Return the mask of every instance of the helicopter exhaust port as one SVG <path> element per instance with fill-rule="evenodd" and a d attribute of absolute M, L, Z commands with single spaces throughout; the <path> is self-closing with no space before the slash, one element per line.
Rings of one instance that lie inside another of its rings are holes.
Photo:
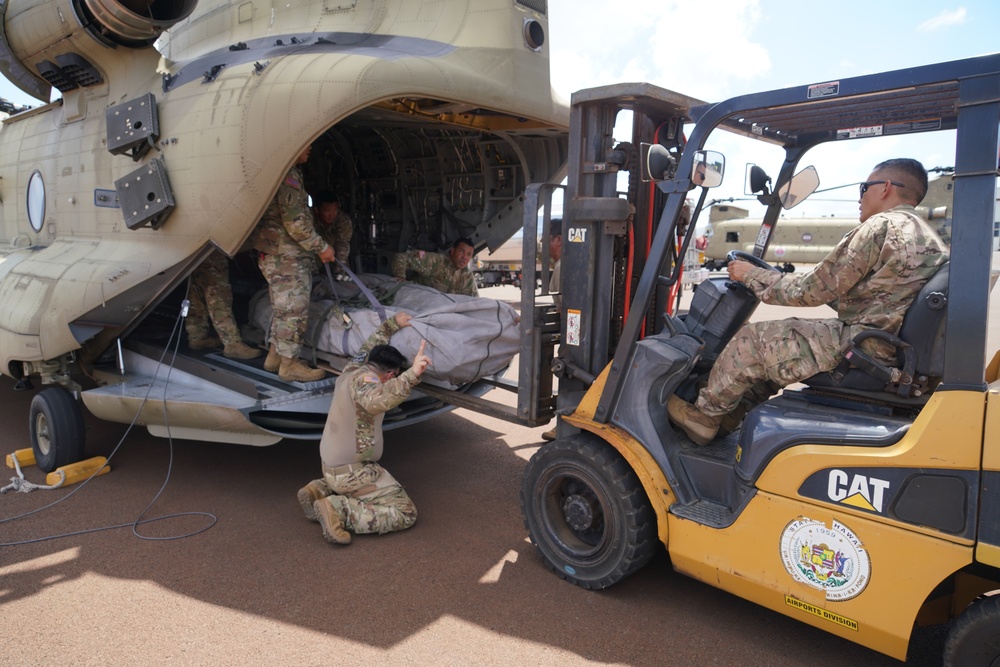
<path fill-rule="evenodd" d="M 197 5 L 197 0 L 82 0 L 79 5 L 85 14 L 89 14 L 97 25 L 92 27 L 100 31 L 99 38 L 107 39 L 123 46 L 136 47 L 147 46 L 153 43 L 163 32 L 190 15 Z"/>

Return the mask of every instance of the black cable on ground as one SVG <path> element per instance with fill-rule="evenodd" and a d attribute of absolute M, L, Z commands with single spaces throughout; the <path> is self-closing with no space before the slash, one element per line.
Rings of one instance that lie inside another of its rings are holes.
<path fill-rule="evenodd" d="M 136 423 L 155 385 L 155 381 L 168 351 L 173 344 L 173 352 L 165 380 L 163 401 L 164 423 L 166 427 L 169 453 L 167 473 L 163 483 L 151 501 L 133 522 L 110 526 L 106 526 L 14 542 L 0 543 L 0 547 L 16 546 L 128 527 L 136 537 L 144 540 L 163 541 L 182 539 L 202 533 L 213 527 L 219 521 L 216 516 L 207 512 L 181 512 L 148 519 L 142 519 L 163 493 L 171 477 L 173 462 L 173 444 L 166 407 L 166 392 L 179 348 L 181 337 L 180 332 L 187 313 L 189 302 L 186 294 L 182 307 L 171 334 L 158 362 L 152 381 L 132 421 L 119 441 L 108 456 L 105 464 L 66 495 L 49 504 L 12 517 L 0 519 L 1 524 L 30 516 L 55 506 L 67 500 L 81 490 L 109 464 L 122 445 Z M 202 516 L 211 520 L 207 526 L 184 534 L 160 537 L 142 535 L 137 528 L 142 525 L 185 516 Z"/>

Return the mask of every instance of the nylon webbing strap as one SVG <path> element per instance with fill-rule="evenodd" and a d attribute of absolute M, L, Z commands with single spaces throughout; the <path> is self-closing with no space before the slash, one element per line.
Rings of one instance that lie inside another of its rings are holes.
<path fill-rule="evenodd" d="M 368 287 L 340 260 L 336 260 L 338 264 L 342 269 L 352 280 L 358 287 L 372 305 L 380 317 L 380 322 L 385 322 L 387 315 L 385 309 Z M 324 265 L 331 288 L 336 295 L 335 285 L 330 267 L 328 263 L 324 263 Z"/>

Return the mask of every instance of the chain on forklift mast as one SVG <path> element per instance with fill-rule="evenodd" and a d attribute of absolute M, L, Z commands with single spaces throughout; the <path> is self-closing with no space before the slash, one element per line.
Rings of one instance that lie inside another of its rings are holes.
<path fill-rule="evenodd" d="M 569 173 L 563 200 L 562 313 L 535 298 L 536 232 L 544 240 L 551 217 L 551 185 L 529 187 L 525 214 L 519 416 L 532 425 L 558 414 L 557 439 L 539 449 L 527 466 L 520 495 L 526 526 L 545 564 L 559 576 L 585 588 L 604 589 L 639 569 L 664 545 L 675 570 L 874 650 L 905 660 L 915 627 L 950 623 L 943 660 L 950 665 L 995 664 L 1000 655 L 1000 529 L 1000 355 L 985 349 L 989 292 L 996 278 L 991 269 L 1000 115 L 1000 53 L 976 58 L 752 94 L 709 105 L 648 84 L 624 84 L 580 91 L 571 100 Z M 672 393 L 691 401 L 724 346 L 758 306 L 754 293 L 721 277 L 700 283 L 685 314 L 668 309 L 707 191 L 726 176 L 725 156 L 704 149 L 713 132 L 726 131 L 783 148 L 785 158 L 773 181 L 761 170 L 750 178 L 765 212 L 757 246 L 746 258 L 760 265 L 780 213 L 815 190 L 819 178 L 803 160 L 810 149 L 823 143 L 954 130 L 955 154 L 952 257 L 914 298 L 898 334 L 900 368 L 861 362 L 838 378 L 815 376 L 755 406 L 735 430 L 700 448 L 669 423 L 664 405 Z M 633 142 L 616 144 L 611 134 L 618 113 L 633 111 Z M 541 295 L 549 290 L 546 243 L 541 243 Z M 618 174 L 628 171 L 628 192 L 618 193 Z"/>

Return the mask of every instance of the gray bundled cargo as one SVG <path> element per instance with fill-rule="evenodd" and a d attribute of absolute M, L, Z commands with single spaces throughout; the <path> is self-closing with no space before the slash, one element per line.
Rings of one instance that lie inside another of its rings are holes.
<path fill-rule="evenodd" d="M 316 281 L 310 308 L 308 340 L 318 355 L 353 356 L 372 332 L 387 318 L 402 310 L 412 315 L 411 325 L 393 335 L 391 344 L 411 361 L 419 348 L 421 340 L 427 340 L 426 352 L 433 362 L 421 379 L 430 384 L 452 389 L 504 370 L 519 349 L 518 312 L 510 304 L 493 299 L 444 293 L 429 287 L 410 282 L 400 282 L 382 274 L 360 274 L 356 277 L 365 285 L 368 295 L 354 282 Z M 251 304 L 251 323 L 268 332 L 272 311 L 266 289 L 256 296 Z"/>

